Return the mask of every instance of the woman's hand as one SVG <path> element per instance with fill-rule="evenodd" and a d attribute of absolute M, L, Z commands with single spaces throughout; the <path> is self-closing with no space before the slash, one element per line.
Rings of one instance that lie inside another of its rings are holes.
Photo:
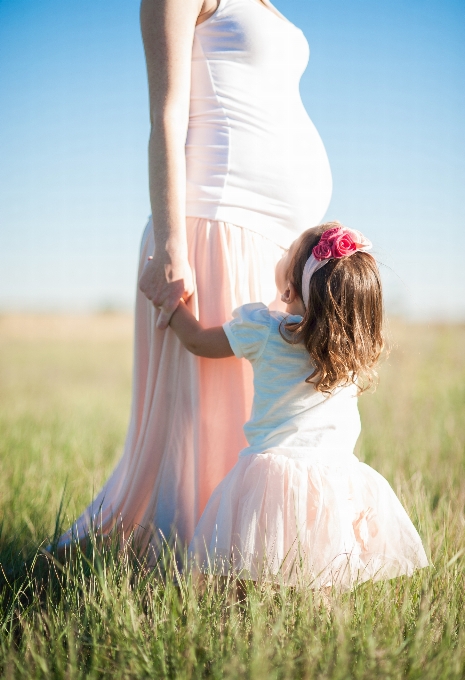
<path fill-rule="evenodd" d="M 157 256 L 157 249 L 154 256 L 148 258 L 139 280 L 139 288 L 155 306 L 160 308 L 160 313 L 157 322 L 157 328 L 166 329 L 169 324 L 172 315 L 178 306 L 180 298 L 187 300 L 192 294 L 194 289 L 192 271 L 186 258 L 170 256 L 166 251 Z"/>

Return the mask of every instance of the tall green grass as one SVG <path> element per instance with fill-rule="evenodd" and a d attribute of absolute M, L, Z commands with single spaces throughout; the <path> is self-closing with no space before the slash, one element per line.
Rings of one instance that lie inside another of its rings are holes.
<path fill-rule="evenodd" d="M 0 317 L 0 599 L 1 605 L 0 674 L 7 678 L 312 678 L 345 679 L 412 678 L 437 680 L 465 677 L 465 634 L 463 625 L 465 598 L 465 387 L 465 327 L 393 325 L 394 350 L 380 370 L 381 380 L 377 393 L 360 398 L 363 432 L 356 454 L 388 478 L 420 532 L 434 566 L 416 573 L 413 577 L 360 586 L 348 594 L 331 594 L 329 604 L 310 589 L 295 590 L 248 584 L 245 597 L 232 582 L 194 584 L 188 575 L 181 575 L 168 553 L 158 569 L 148 571 L 129 546 L 122 554 L 113 546 L 86 551 L 63 566 L 40 552 L 53 533 L 62 498 L 64 526 L 84 508 L 112 468 L 122 449 L 129 411 L 131 378 L 131 318 L 115 315 L 85 318 Z"/>

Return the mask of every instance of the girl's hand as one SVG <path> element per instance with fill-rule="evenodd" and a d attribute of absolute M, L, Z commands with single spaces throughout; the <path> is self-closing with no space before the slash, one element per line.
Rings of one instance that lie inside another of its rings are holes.
<path fill-rule="evenodd" d="M 167 252 L 163 252 L 158 257 L 156 253 L 153 257 L 149 257 L 145 265 L 139 280 L 139 288 L 154 305 L 160 308 L 160 313 L 156 324 L 159 329 L 166 329 L 169 324 L 172 315 L 178 306 L 180 298 L 188 299 L 194 291 L 192 271 L 186 258 L 173 259 Z"/>

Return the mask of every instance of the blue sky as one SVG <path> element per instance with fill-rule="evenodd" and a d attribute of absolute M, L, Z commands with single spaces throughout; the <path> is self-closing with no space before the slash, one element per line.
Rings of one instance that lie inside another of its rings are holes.
<path fill-rule="evenodd" d="M 0 0 L 0 309 L 81 310 L 110 306 L 131 308 L 134 293 L 139 240 L 150 209 L 147 182 L 148 109 L 145 68 L 139 28 L 139 0 L 82 0 L 78 3 L 55 0 Z M 465 250 L 465 29 L 465 3 L 453 0 L 352 0 L 276 0 L 275 5 L 305 32 L 311 48 L 310 62 L 301 84 L 302 99 L 328 150 L 334 181 L 333 199 L 325 218 L 339 220 L 366 233 L 373 240 L 382 268 L 390 311 L 415 318 L 465 319 L 465 268 L 462 261 Z"/>

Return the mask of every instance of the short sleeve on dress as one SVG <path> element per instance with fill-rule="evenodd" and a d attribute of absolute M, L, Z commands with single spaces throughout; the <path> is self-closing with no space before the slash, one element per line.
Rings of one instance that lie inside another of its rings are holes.
<path fill-rule="evenodd" d="M 261 303 L 250 303 L 237 308 L 233 313 L 233 319 L 222 325 L 235 356 L 239 358 L 245 358 L 251 361 L 258 359 L 261 355 L 265 347 L 270 333 L 271 323 L 270 313 L 267 307 Z"/>

